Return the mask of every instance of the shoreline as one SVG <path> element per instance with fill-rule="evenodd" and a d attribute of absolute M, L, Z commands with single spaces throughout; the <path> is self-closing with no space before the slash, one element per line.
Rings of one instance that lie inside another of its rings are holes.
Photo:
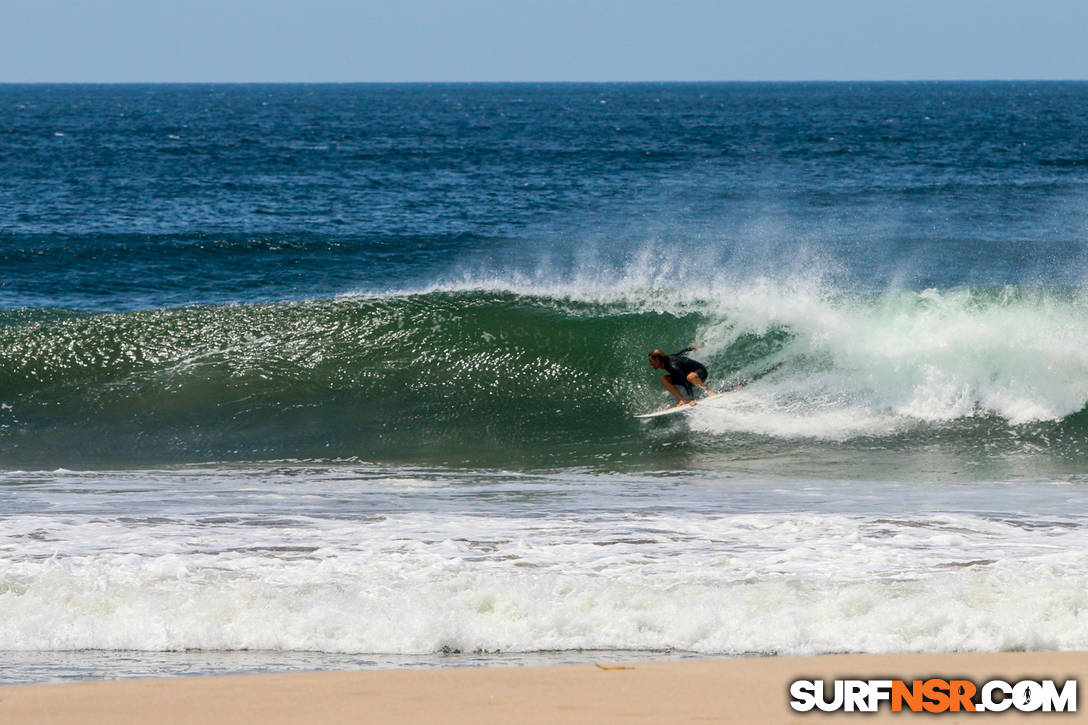
<path fill-rule="evenodd" d="M 789 708 L 789 685 L 795 679 L 965 679 L 979 684 L 994 679 L 1009 681 L 1051 679 L 1061 682 L 1088 671 L 1088 652 L 1007 652 L 930 654 L 828 655 L 809 657 L 766 657 L 530 666 L 446 667 L 415 669 L 221 675 L 0 686 L 0 721 L 8 725 L 174 723 L 180 725 L 251 721 L 272 725 L 322 725 L 326 723 L 527 723 L 677 723 L 681 722 L 770 723 L 802 722 L 808 719 L 883 722 L 890 718 L 909 718 L 916 713 L 892 713 L 886 703 L 877 713 L 800 713 Z M 1088 722 L 1080 702 L 1076 713 L 1004 712 L 1004 718 Z M 959 722 L 972 713 L 943 713 L 943 722 Z"/>

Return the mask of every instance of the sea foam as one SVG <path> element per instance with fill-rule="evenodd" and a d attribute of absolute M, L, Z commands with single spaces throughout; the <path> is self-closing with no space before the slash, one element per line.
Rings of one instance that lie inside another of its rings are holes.
<path fill-rule="evenodd" d="M 129 473 L 119 484 L 97 474 L 66 474 L 63 482 L 27 491 L 32 497 L 51 493 L 57 512 L 10 514 L 0 520 L 0 650 L 252 650 L 424 654 L 443 651 L 672 650 L 712 654 L 1083 648 L 1087 646 L 1088 530 L 1080 518 L 1059 513 L 1079 507 L 1084 494 L 1075 482 L 941 487 L 663 477 L 594 477 L 572 472 L 540 477 L 417 471 L 412 477 L 430 485 L 403 487 L 406 472 L 285 466 L 279 473 L 255 471 Z M 1031 500 L 1032 514 L 1015 515 L 1021 496 Z M 976 513 L 955 513 L 956 505 L 976 508 Z"/>

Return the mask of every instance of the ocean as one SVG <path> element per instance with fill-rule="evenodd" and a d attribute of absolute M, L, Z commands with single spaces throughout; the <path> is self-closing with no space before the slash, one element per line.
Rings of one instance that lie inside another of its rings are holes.
<path fill-rule="evenodd" d="M 0 85 L 0 683 L 222 672 L 533 663 L 817 653 L 1088 649 L 1088 83 L 1079 82 L 239 85 Z M 633 417 L 671 403 L 645 355 L 694 344 L 714 386 L 738 389 L 687 414 L 644 422 Z"/>

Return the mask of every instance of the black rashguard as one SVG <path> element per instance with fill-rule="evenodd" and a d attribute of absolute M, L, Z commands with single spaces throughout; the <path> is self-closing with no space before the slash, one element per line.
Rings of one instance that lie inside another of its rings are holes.
<path fill-rule="evenodd" d="M 690 398 L 694 399 L 694 392 L 692 384 L 687 379 L 687 375 L 693 372 L 697 373 L 702 381 L 706 384 L 708 373 L 706 367 L 701 363 L 685 356 L 685 353 L 692 351 L 694 347 L 689 347 L 667 357 L 663 368 L 670 376 L 671 381 L 676 385 L 682 387 Z"/>

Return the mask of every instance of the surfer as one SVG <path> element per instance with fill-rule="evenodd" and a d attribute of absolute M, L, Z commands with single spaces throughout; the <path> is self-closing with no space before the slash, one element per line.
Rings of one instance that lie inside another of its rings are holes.
<path fill-rule="evenodd" d="M 654 349 L 648 356 L 650 365 L 655 369 L 663 369 L 668 373 L 661 377 L 661 381 L 667 390 L 679 400 L 677 406 L 690 405 L 696 405 L 693 385 L 704 389 L 708 395 L 714 393 L 706 384 L 708 372 L 703 364 L 684 355 L 699 348 L 694 344 L 670 356 L 659 349 Z M 685 399 L 679 390 L 678 386 L 683 388 L 690 400 Z"/>

